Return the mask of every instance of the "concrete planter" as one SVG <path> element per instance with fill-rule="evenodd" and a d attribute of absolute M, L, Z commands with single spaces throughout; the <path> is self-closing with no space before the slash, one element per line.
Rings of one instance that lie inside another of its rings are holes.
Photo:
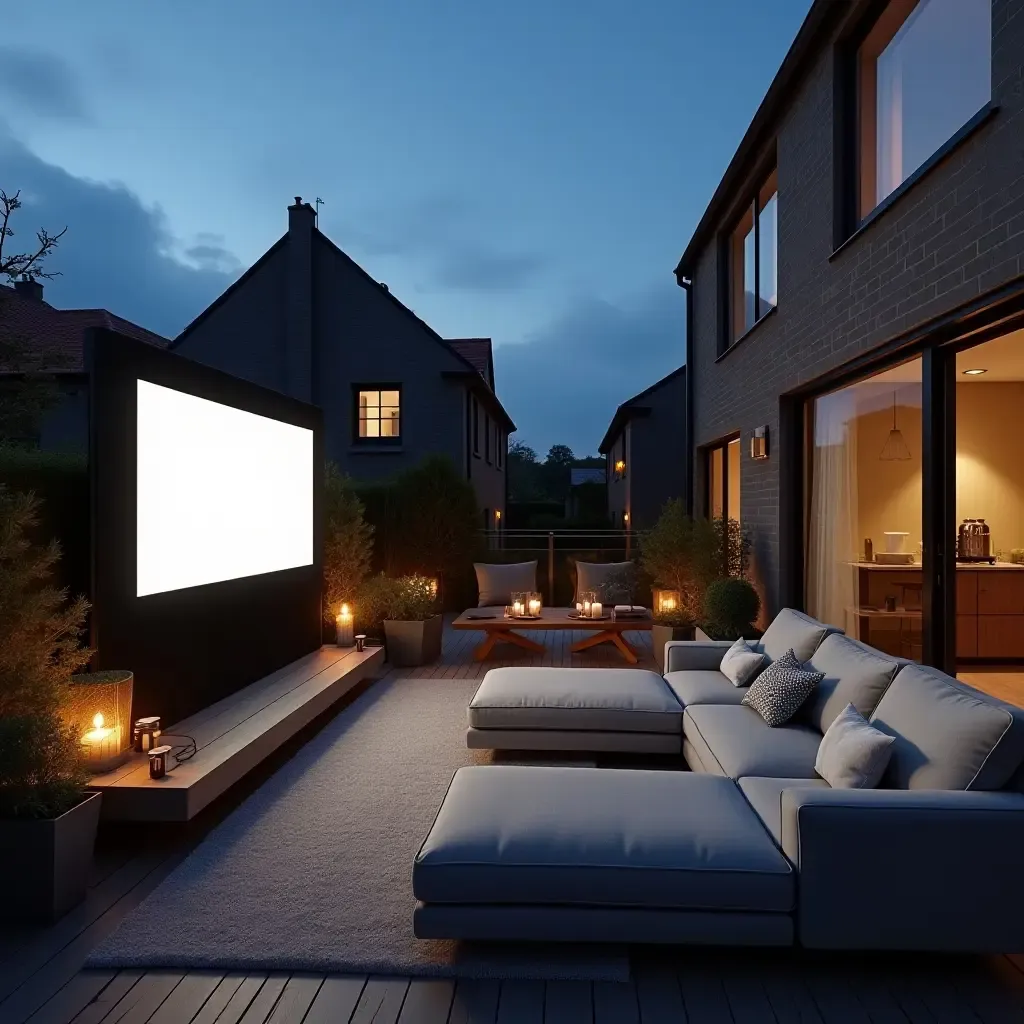
<path fill-rule="evenodd" d="M 63 815 L 54 819 L 0 820 L 0 878 L 5 879 L 5 891 L 0 903 L 0 920 L 9 923 L 52 923 L 84 899 L 91 870 L 102 793 L 90 793 Z"/>
<path fill-rule="evenodd" d="M 442 644 L 443 620 L 441 615 L 436 615 L 427 620 L 417 621 L 385 620 L 384 625 L 387 659 L 393 667 L 413 667 L 431 663 L 440 657 Z"/>
<path fill-rule="evenodd" d="M 656 623 L 652 625 L 652 644 L 659 672 L 665 673 L 665 644 L 671 641 L 692 641 L 695 637 L 695 628 L 691 626 L 669 626 Z"/>

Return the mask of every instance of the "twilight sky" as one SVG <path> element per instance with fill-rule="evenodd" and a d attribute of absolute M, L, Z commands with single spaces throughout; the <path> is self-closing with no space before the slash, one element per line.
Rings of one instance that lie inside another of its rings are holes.
<path fill-rule="evenodd" d="M 498 393 L 520 428 L 516 437 L 543 452 L 553 443 L 567 443 L 580 455 L 594 452 L 617 404 L 678 366 L 684 358 L 684 297 L 671 272 L 809 7 L 810 0 L 382 0 L 145 0 L 50 0 L 11 11 L 0 44 L 0 189 L 21 190 L 25 205 L 13 227 L 27 244 L 38 227 L 70 227 L 50 267 L 64 275 L 46 284 L 47 298 L 57 306 L 103 307 L 172 338 L 285 231 L 291 197 L 322 198 L 320 229 L 444 336 L 493 337 Z"/>

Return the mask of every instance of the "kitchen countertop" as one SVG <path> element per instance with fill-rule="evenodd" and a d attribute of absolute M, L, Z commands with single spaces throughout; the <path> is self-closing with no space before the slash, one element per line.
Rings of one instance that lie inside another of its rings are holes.
<path fill-rule="evenodd" d="M 874 562 L 859 561 L 847 563 L 857 568 L 875 571 L 887 571 L 904 572 L 922 569 L 922 562 L 917 562 L 906 564 L 885 564 Z M 1024 564 L 1002 561 L 998 561 L 994 564 L 982 563 L 970 563 L 956 562 L 956 570 L 988 571 L 995 570 L 1005 570 L 1024 571 Z"/>

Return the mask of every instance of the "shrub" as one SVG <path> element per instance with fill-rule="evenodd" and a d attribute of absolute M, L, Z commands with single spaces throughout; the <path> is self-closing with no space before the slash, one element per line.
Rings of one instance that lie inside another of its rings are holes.
<path fill-rule="evenodd" d="M 360 593 L 356 612 L 361 623 L 370 628 L 378 628 L 385 620 L 422 621 L 430 618 L 438 612 L 433 580 L 423 576 L 415 575 L 393 578 L 381 574 L 366 581 Z"/>
<path fill-rule="evenodd" d="M 349 478 L 342 474 L 334 464 L 328 462 L 325 475 L 324 516 L 324 619 L 332 622 L 342 602 L 351 602 L 370 571 L 373 548 L 373 528 L 365 519 L 364 508 Z"/>
<path fill-rule="evenodd" d="M 734 640 L 741 636 L 750 635 L 753 622 L 757 619 L 760 609 L 760 598 L 752 584 L 746 579 L 739 577 L 727 577 L 713 581 L 708 588 L 704 600 L 704 620 L 707 625 L 706 630 L 713 638 Z"/>
<path fill-rule="evenodd" d="M 78 739 L 61 717 L 73 673 L 88 662 L 91 652 L 80 644 L 89 605 L 82 597 L 68 603 L 66 592 L 48 583 L 61 554 L 56 540 L 43 547 L 32 543 L 27 537 L 38 522 L 39 501 L 32 493 L 13 492 L 0 484 L 0 817 L 57 817 L 79 801 L 87 776 L 81 768 Z"/>
<path fill-rule="evenodd" d="M 740 523 L 734 519 L 717 518 L 713 521 L 716 538 L 716 549 L 719 554 L 719 564 L 726 560 L 725 576 L 746 577 L 750 567 L 750 537 L 742 528 Z M 726 540 L 728 544 L 727 550 L 725 546 Z"/>

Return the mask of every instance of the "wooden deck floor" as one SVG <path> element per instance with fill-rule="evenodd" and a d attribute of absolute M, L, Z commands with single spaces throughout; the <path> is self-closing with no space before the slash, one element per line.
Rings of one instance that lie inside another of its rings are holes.
<path fill-rule="evenodd" d="M 846 956 L 758 950 L 633 949 L 630 983 L 429 980 L 408 978 L 188 971 L 82 971 L 88 952 L 126 916 L 219 821 L 325 724 L 320 719 L 187 825 L 104 824 L 98 844 L 91 887 L 85 902 L 52 928 L 0 934 L 0 1024 L 295 1024 L 622 1024 L 1002 1024 L 1024 1024 L 1024 961 L 1016 957 Z M 609 646 L 572 654 L 568 649 L 582 634 L 547 634 L 544 656 L 502 646 L 482 665 L 471 657 L 478 635 L 446 630 L 443 658 L 430 668 L 401 671 L 422 678 L 477 678 L 495 664 L 622 666 L 621 657 Z M 640 667 L 653 667 L 649 634 L 632 634 L 630 640 L 643 654 Z"/>

